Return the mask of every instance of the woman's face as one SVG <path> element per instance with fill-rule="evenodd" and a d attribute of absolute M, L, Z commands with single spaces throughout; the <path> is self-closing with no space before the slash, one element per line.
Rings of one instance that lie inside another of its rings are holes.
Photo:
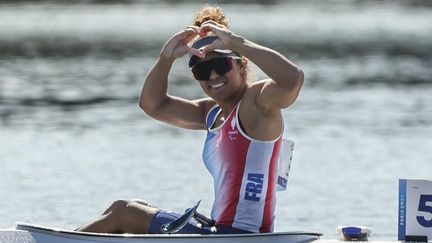
<path fill-rule="evenodd" d="M 229 62 L 230 70 L 224 74 L 219 74 L 217 69 L 211 69 L 208 80 L 199 80 L 200 85 L 204 92 L 210 97 L 217 101 L 228 100 L 237 96 L 239 92 L 242 92 L 246 84 L 244 68 L 239 60 L 228 57 L 227 61 Z M 214 59 L 213 58 L 200 62 L 201 63 Z M 221 57 L 214 57 L 215 59 L 217 58 L 221 59 Z"/>

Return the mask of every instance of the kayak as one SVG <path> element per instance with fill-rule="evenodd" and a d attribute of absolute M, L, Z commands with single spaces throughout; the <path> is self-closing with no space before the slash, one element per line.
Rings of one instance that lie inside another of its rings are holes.
<path fill-rule="evenodd" d="M 51 243 L 163 243 L 227 243 L 231 242 L 240 243 L 266 243 L 270 242 L 275 243 L 308 243 L 319 239 L 322 234 L 320 233 L 306 231 L 286 232 L 262 233 L 219 235 L 180 234 L 116 234 L 94 233 L 80 232 L 55 228 L 46 227 L 32 224 L 22 223 L 18 223 L 14 229 L 4 230 L 0 230 L 0 243 Z"/>

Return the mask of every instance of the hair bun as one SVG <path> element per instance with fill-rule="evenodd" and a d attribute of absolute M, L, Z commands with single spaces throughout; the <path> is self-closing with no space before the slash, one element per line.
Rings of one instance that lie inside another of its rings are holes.
<path fill-rule="evenodd" d="M 196 12 L 195 17 L 193 23 L 193 25 L 200 27 L 203 23 L 210 20 L 215 22 L 223 26 L 228 29 L 230 24 L 230 22 L 226 16 L 225 15 L 222 8 L 216 6 L 206 5 L 204 7 Z"/>

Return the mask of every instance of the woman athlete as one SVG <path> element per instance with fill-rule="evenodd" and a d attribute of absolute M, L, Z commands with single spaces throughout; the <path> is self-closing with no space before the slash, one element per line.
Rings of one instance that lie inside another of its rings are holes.
<path fill-rule="evenodd" d="M 164 45 L 156 62 L 147 75 L 142 89 L 139 105 L 152 118 L 181 128 L 206 130 L 207 134 L 203 154 L 204 164 L 214 178 L 214 200 L 211 216 L 215 223 L 215 227 L 204 227 L 192 219 L 179 233 L 220 234 L 257 232 L 273 232 L 276 197 L 277 163 L 282 149 L 281 145 L 283 130 L 281 110 L 290 106 L 297 99 L 304 77 L 301 69 L 275 50 L 256 44 L 229 30 L 229 22 L 221 8 L 214 6 L 206 6 L 197 13 L 193 25 L 187 27 L 170 38 Z M 114 233 L 161 233 L 161 225 L 175 219 L 179 214 L 159 209 L 145 202 L 136 200 L 118 200 L 111 205 L 100 218 L 78 229 L 82 231 Z M 189 54 L 189 66 L 195 78 L 207 97 L 196 100 L 191 100 L 167 94 L 168 78 L 172 66 L 175 60 Z M 261 81 L 249 82 L 247 65 L 250 60 L 269 77 Z"/>

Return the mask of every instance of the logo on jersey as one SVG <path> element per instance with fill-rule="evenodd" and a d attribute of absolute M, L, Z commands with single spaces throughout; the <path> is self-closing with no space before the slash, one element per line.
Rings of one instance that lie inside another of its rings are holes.
<path fill-rule="evenodd" d="M 255 201 L 259 201 L 261 197 L 262 190 L 263 188 L 264 176 L 263 174 L 253 173 L 249 173 L 247 178 L 247 182 L 245 191 L 245 195 L 244 199 L 246 200 Z"/>
<path fill-rule="evenodd" d="M 231 129 L 229 132 L 228 130 L 229 138 L 231 141 L 237 138 L 237 136 L 239 132 L 236 128 L 236 123 L 235 116 L 231 121 L 230 126 L 231 124 Z"/>

